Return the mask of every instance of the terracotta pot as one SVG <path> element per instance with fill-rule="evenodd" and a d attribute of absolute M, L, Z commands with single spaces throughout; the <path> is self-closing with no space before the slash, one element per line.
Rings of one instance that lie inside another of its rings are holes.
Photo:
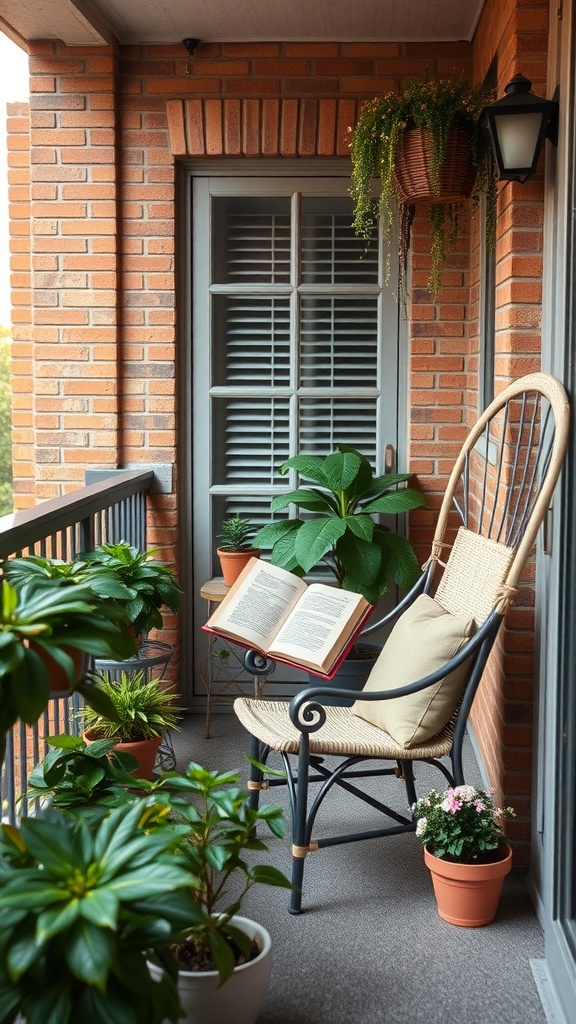
<path fill-rule="evenodd" d="M 194 972 L 178 970 L 178 993 L 185 1013 L 179 1020 L 179 1024 L 246 1024 L 255 1024 L 269 984 L 271 960 L 271 941 L 269 933 L 258 923 L 242 916 L 235 916 L 231 922 L 255 940 L 260 949 L 259 955 L 252 960 L 235 968 L 233 973 L 222 986 L 218 986 L 218 975 L 216 971 Z M 149 971 L 157 981 L 161 976 L 161 968 L 149 963 Z"/>
<path fill-rule="evenodd" d="M 86 654 L 81 650 L 63 645 L 62 650 L 72 658 L 74 669 L 74 680 L 72 685 L 65 671 L 45 649 L 30 640 L 30 648 L 36 652 L 46 667 L 50 680 L 50 688 L 52 692 L 68 693 L 83 677 L 86 663 Z"/>
<path fill-rule="evenodd" d="M 504 846 L 501 859 L 483 864 L 464 864 L 447 861 L 436 857 L 425 846 L 424 851 L 425 862 L 431 873 L 439 916 L 451 924 L 464 927 L 477 927 L 489 924 L 495 918 L 505 876 L 510 872 L 512 861 L 512 849 L 508 846 Z"/>
<path fill-rule="evenodd" d="M 447 140 L 445 159 L 439 171 L 439 189 L 435 191 L 431 171 L 430 130 L 421 128 L 408 129 L 405 133 L 397 155 L 394 176 L 394 187 L 398 199 L 403 202 L 454 203 L 463 201 L 471 197 L 476 177 L 476 168 L 473 163 L 471 146 L 468 135 L 455 126 L 450 132 Z"/>
<path fill-rule="evenodd" d="M 261 553 L 260 549 L 250 549 L 245 551 L 233 552 L 218 548 L 217 553 L 220 559 L 221 566 L 225 584 L 229 587 L 233 585 L 252 557 L 260 558 Z"/>
<path fill-rule="evenodd" d="M 131 773 L 135 778 L 152 779 L 155 764 L 161 740 L 161 737 L 154 737 L 146 740 L 131 742 L 119 742 L 115 744 L 115 749 L 131 755 L 138 761 L 138 766 Z M 102 737 L 97 734 L 97 730 L 88 729 L 83 734 L 84 741 L 89 744 Z"/>

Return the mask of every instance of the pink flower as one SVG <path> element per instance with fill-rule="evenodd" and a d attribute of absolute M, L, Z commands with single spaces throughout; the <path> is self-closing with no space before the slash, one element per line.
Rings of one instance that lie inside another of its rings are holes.
<path fill-rule="evenodd" d="M 449 789 L 447 792 L 448 794 L 446 798 L 441 805 L 442 810 L 453 814 L 460 810 L 462 806 L 462 801 L 457 799 L 454 795 L 454 791 Z"/>

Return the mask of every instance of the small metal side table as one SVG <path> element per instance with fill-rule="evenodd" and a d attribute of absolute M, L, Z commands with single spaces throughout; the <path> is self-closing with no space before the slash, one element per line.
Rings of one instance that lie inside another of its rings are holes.
<path fill-rule="evenodd" d="M 240 655 L 232 643 L 223 638 L 208 633 L 208 648 L 200 661 L 200 673 L 207 695 L 205 729 L 205 737 L 210 738 L 211 716 L 212 708 L 218 703 L 226 703 L 237 695 L 244 696 L 246 691 L 240 686 L 241 676 L 246 672 L 252 675 L 254 687 L 254 698 L 261 698 L 264 694 L 267 677 L 275 670 L 275 663 L 252 651 L 247 651 Z M 221 578 L 217 577 L 206 582 L 200 589 L 200 596 L 208 602 L 208 619 L 228 592 L 229 588 Z"/>

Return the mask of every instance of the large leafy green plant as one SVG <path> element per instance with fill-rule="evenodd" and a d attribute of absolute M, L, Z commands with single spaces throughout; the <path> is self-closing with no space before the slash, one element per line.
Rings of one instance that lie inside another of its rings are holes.
<path fill-rule="evenodd" d="M 483 86 L 472 86 L 462 74 L 447 78 L 433 78 L 428 70 L 411 82 L 403 93 L 390 92 L 364 105 L 351 137 L 352 174 L 350 191 L 354 205 L 354 228 L 361 237 L 369 239 L 375 235 L 381 222 L 385 239 L 390 245 L 395 206 L 399 213 L 399 293 L 405 298 L 405 277 L 414 207 L 397 187 L 395 180 L 396 163 L 406 132 L 417 127 L 429 131 L 432 187 L 439 200 L 429 204 L 432 261 L 429 286 L 434 298 L 438 294 L 441 268 L 446 258 L 447 248 L 457 241 L 461 203 L 442 202 L 440 194 L 440 173 L 446 157 L 448 137 L 453 126 L 459 128 L 469 141 L 475 170 L 474 201 L 484 194 L 487 198 L 488 243 L 494 243 L 496 206 L 496 188 L 488 141 L 480 122 L 481 112 L 491 95 Z M 374 198 L 373 179 L 379 179 L 380 195 Z"/>
<path fill-rule="evenodd" d="M 43 760 L 36 765 L 29 776 L 26 797 L 29 801 L 38 801 L 41 808 L 50 806 L 64 813 L 83 816 L 91 820 L 99 819 L 121 804 L 133 803 L 136 796 L 151 793 L 154 784 L 131 774 L 137 763 L 134 757 L 116 748 L 114 739 L 100 739 L 88 744 L 79 736 L 63 734 L 45 739 L 49 749 Z"/>
<path fill-rule="evenodd" d="M 101 741 L 87 749 L 80 739 L 60 735 L 49 740 L 53 749 L 30 775 L 28 796 L 53 805 L 66 813 L 96 822 L 113 806 L 125 811 L 125 805 L 145 797 L 142 817 L 150 827 L 177 827 L 179 845 L 173 856 L 191 872 L 191 891 L 195 904 L 187 903 L 187 916 L 180 934 L 171 945 L 156 949 L 154 959 L 163 965 L 170 977 L 180 965 L 184 969 L 217 970 L 222 983 L 233 972 L 239 956 L 250 957 L 251 950 L 244 934 L 234 926 L 232 917 L 240 912 L 244 898 L 254 884 L 264 884 L 290 888 L 290 883 L 280 871 L 266 864 L 249 865 L 245 857 L 246 852 L 262 853 L 268 848 L 256 834 L 256 827 L 261 823 L 281 839 L 284 835 L 283 810 L 272 805 L 256 810 L 248 806 L 248 793 L 238 786 L 238 774 L 209 771 L 192 762 L 184 773 L 164 772 L 155 781 L 135 780 L 120 767 L 101 764 L 108 752 L 110 741 Z"/>
<path fill-rule="evenodd" d="M 375 477 L 369 460 L 355 449 L 341 445 L 335 452 L 327 456 L 297 455 L 280 466 L 279 473 L 284 476 L 292 468 L 313 485 L 288 492 L 273 499 L 270 510 L 276 512 L 293 505 L 309 515 L 302 519 L 284 519 L 265 526 L 256 534 L 255 543 L 262 547 L 271 547 L 271 562 L 301 576 L 320 563 L 325 564 L 343 588 L 362 594 L 373 604 L 385 592 L 390 581 L 403 588 L 409 588 L 417 579 L 419 568 L 414 551 L 409 541 L 395 533 L 388 525 L 375 521 L 374 515 L 396 515 L 427 505 L 420 491 L 403 486 L 411 477 L 405 474 L 388 474 Z"/>
<path fill-rule="evenodd" d="M 158 826 L 153 828 L 154 807 L 139 801 L 128 807 L 120 806 L 92 828 L 83 818 L 25 818 L 19 829 L 3 825 L 0 834 L 0 1024 L 12 1024 L 20 1013 L 28 1024 L 155 1024 L 178 1019 L 180 1012 L 174 970 L 167 972 L 159 983 L 152 980 L 146 964 L 146 952 L 179 938 L 197 909 L 192 887 L 195 880 L 176 852 L 188 830 L 186 826 L 163 825 L 164 808 Z"/>
<path fill-rule="evenodd" d="M 162 549 L 158 547 L 144 552 L 124 541 L 116 543 L 98 545 L 92 551 L 81 554 L 78 558 L 90 566 L 95 575 L 90 585 L 102 596 L 106 596 L 106 581 L 111 576 L 127 589 L 127 597 L 116 599 L 123 609 L 136 637 L 144 637 L 153 628 L 162 629 L 163 621 L 160 610 L 164 605 L 173 611 L 177 611 L 182 591 L 174 570 L 154 557 Z"/>
<path fill-rule="evenodd" d="M 17 590 L 6 580 L 1 583 L 0 608 L 0 761 L 3 757 L 6 732 L 19 720 L 31 725 L 37 721 L 47 704 L 51 687 L 49 669 L 40 654 L 48 655 L 66 674 L 73 688 L 74 684 L 74 665 L 70 650 L 79 650 L 96 657 L 123 660 L 134 655 L 136 648 L 134 641 L 126 631 L 122 614 L 112 606 L 104 606 L 87 587 L 61 588 L 48 588 L 29 582 Z M 101 710 L 111 710 L 100 695 L 81 683 L 76 686 L 88 701 L 95 700 Z"/>
<path fill-rule="evenodd" d="M 182 848 L 185 861 L 194 876 L 193 889 L 195 904 L 186 939 L 163 951 L 157 951 L 158 960 L 170 971 L 175 963 L 185 970 L 217 970 L 221 984 L 231 975 L 240 957 L 251 959 L 251 940 L 234 925 L 233 917 L 240 912 L 243 899 L 252 886 L 259 883 L 290 888 L 291 884 L 279 870 L 268 865 L 250 865 L 244 858 L 245 851 L 266 851 L 266 844 L 256 836 L 256 825 L 265 824 L 273 834 L 281 838 L 284 834 L 283 812 L 279 807 L 269 806 L 256 810 L 248 806 L 248 793 L 238 787 L 238 774 L 209 771 L 192 762 L 184 775 L 166 772 L 161 783 L 182 794 L 185 799 L 171 798 L 171 806 L 189 830 Z M 227 887 L 235 882 L 232 896 Z"/>

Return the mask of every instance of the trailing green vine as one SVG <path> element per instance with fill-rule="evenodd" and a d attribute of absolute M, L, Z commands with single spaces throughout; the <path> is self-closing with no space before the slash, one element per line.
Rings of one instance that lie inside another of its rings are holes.
<path fill-rule="evenodd" d="M 380 223 L 385 241 L 390 244 L 396 204 L 399 212 L 399 286 L 402 302 L 406 299 L 406 271 L 414 206 L 395 193 L 394 174 L 398 154 L 405 132 L 412 128 L 424 128 L 430 131 L 431 155 L 430 177 L 434 194 L 440 194 L 440 172 L 445 159 L 447 142 L 451 129 L 456 126 L 469 138 L 476 175 L 473 198 L 475 205 L 483 194 L 487 200 L 487 242 L 493 246 L 495 237 L 496 189 L 488 143 L 479 122 L 482 109 L 491 98 L 484 86 L 472 86 L 462 74 L 449 79 L 433 79 L 427 69 L 422 76 L 411 83 L 403 94 L 388 93 L 367 103 L 362 109 L 358 122 L 352 131 L 351 144 L 352 171 L 350 192 L 354 205 L 353 227 L 358 235 L 368 240 L 376 236 Z M 430 203 L 431 247 L 432 266 L 428 286 L 437 299 L 441 270 L 448 251 L 458 239 L 458 216 L 462 203 Z M 381 193 L 376 198 L 373 194 L 373 179 L 379 179 Z"/>

